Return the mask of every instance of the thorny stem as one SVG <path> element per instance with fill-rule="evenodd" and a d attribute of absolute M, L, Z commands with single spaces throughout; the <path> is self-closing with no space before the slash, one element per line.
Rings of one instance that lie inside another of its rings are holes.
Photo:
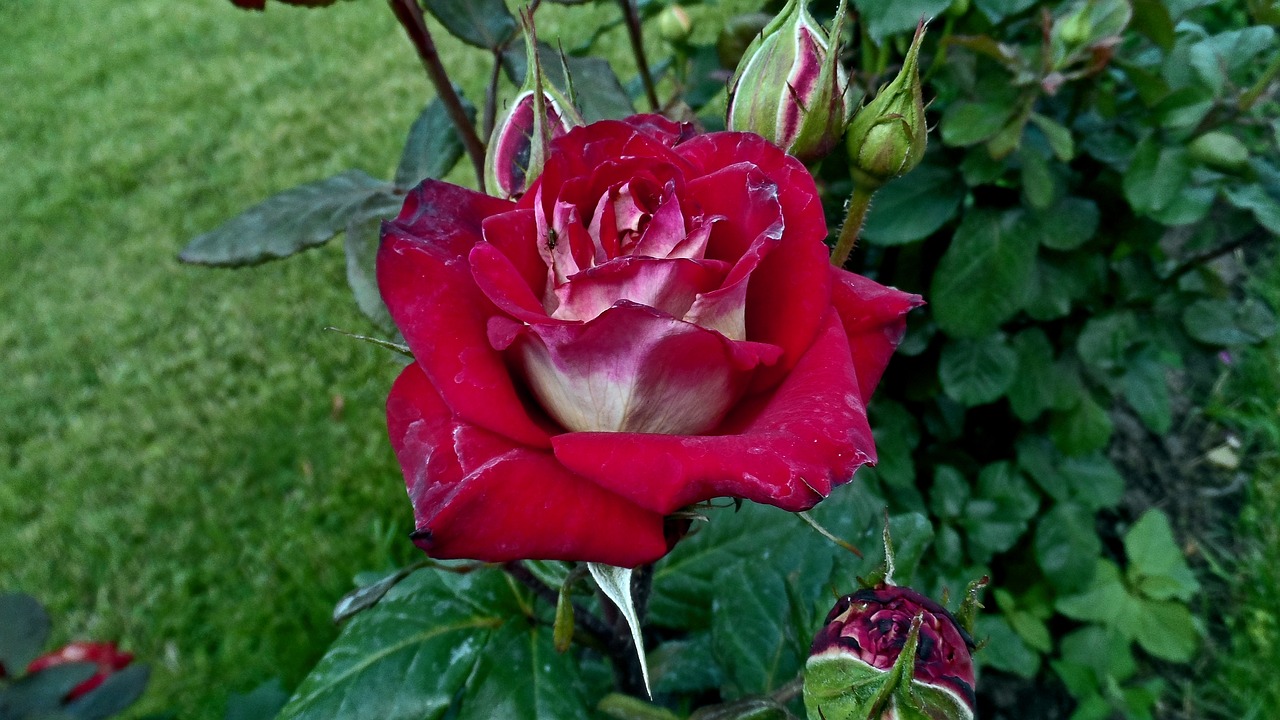
<path fill-rule="evenodd" d="M 484 164 L 485 148 L 469 119 L 442 63 L 425 21 L 417 0 L 387 0 L 391 9 L 417 51 L 429 79 L 434 87 L 463 143 L 475 171 L 480 192 L 485 192 Z"/>
<path fill-rule="evenodd" d="M 530 589 L 539 597 L 554 607 L 558 601 L 558 591 L 538 579 L 521 561 L 512 561 L 503 564 L 503 568 L 510 576 Z M 613 630 L 595 615 L 577 603 L 573 603 L 575 624 L 580 625 L 586 634 L 605 647 L 612 648 L 616 641 L 613 637 Z"/>
<path fill-rule="evenodd" d="M 847 261 L 853 249 L 864 222 L 875 188 L 868 187 L 867 183 L 858 181 L 855 177 L 854 189 L 847 204 L 846 217 L 836 244 L 831 256 L 831 264 L 840 269 Z"/>
<path fill-rule="evenodd" d="M 647 98 L 653 112 L 658 112 L 661 108 L 655 85 L 644 50 L 641 23 L 634 0 L 619 0 L 619 4 L 622 10 L 639 73 Z"/>
<path fill-rule="evenodd" d="M 494 59 L 486 92 L 485 111 L 482 125 L 484 137 L 491 138 L 496 121 L 497 107 L 497 95 L 501 69 L 502 50 L 494 50 Z"/>

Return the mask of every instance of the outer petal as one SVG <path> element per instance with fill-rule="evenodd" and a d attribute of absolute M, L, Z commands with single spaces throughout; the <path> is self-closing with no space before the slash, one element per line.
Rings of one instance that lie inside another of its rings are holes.
<path fill-rule="evenodd" d="M 488 216 L 511 207 L 510 203 L 440 182 L 426 181 L 410 194 L 399 217 L 384 225 L 377 265 L 379 288 L 392 316 L 417 359 L 450 408 L 465 420 L 528 445 L 546 447 L 550 441 L 547 431 L 532 420 L 520 400 L 501 355 L 489 345 L 486 326 L 488 316 L 495 312 L 470 276 L 466 254 L 480 240 L 480 223 Z"/>
<path fill-rule="evenodd" d="M 922 297 L 884 286 L 864 277 L 836 268 L 831 268 L 833 280 L 832 302 L 845 329 L 864 402 L 868 402 L 905 330 L 907 312 L 924 304 Z"/>
<path fill-rule="evenodd" d="M 778 348 L 756 343 L 729 341 L 718 333 L 686 323 L 648 307 L 622 301 L 588 323 L 538 324 L 516 329 L 499 317 L 491 326 L 491 341 L 502 350 L 512 344 L 512 357 L 518 357 L 531 389 L 551 415 L 569 430 L 613 431 L 651 433 L 702 433 L 717 426 L 730 407 L 739 399 L 756 366 L 776 360 Z"/>
<path fill-rule="evenodd" d="M 702 175 L 739 163 L 752 163 L 776 184 L 785 222 L 781 245 L 766 257 L 752 274 L 747 295 L 747 337 L 751 340 L 779 345 L 784 349 L 784 356 L 776 365 L 758 374 L 752 388 L 757 391 L 772 387 L 786 375 L 812 343 L 830 303 L 831 281 L 829 269 L 825 219 L 812 177 L 800 162 L 758 136 L 746 133 L 721 132 L 700 136 L 678 146 L 675 151 L 700 168 L 694 175 Z M 731 194 L 703 199 L 703 210 L 710 214 L 723 214 L 731 218 L 742 215 L 747 210 L 731 202 Z"/>
<path fill-rule="evenodd" d="M 849 481 L 858 466 L 875 461 L 874 444 L 844 331 L 834 312 L 828 312 L 817 340 L 778 389 L 736 410 L 714 436 L 655 435 L 632 433 L 570 433 L 552 439 L 555 456 L 573 471 L 645 507 L 662 513 L 717 496 L 740 497 L 794 511 L 809 509 L 829 493 L 832 487 Z"/>
<path fill-rule="evenodd" d="M 640 508 L 567 471 L 548 451 L 528 448 L 456 419 L 418 364 L 408 366 L 394 384 L 388 403 L 388 426 L 392 445 L 402 466 L 417 525 L 414 541 L 435 558 L 467 558 L 493 562 L 529 558 L 601 562 L 628 567 L 655 560 L 668 552 L 661 515 Z"/>

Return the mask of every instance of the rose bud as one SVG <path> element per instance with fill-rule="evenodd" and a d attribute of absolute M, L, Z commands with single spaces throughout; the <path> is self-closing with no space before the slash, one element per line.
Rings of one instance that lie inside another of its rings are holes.
<path fill-rule="evenodd" d="M 900 71 L 893 81 L 880 89 L 872 101 L 857 111 L 849 125 L 847 144 L 855 180 L 867 187 L 875 188 L 910 171 L 920 162 L 926 149 L 927 133 L 918 67 L 918 55 L 924 32 L 922 23 L 917 30 Z"/>
<path fill-rule="evenodd" d="M 396 380 L 387 403 L 388 430 L 414 506 L 417 544 L 435 558 L 576 560 L 630 567 L 656 560 L 670 549 L 667 516 L 714 497 L 743 498 L 793 511 L 811 508 L 876 456 L 865 406 L 905 328 L 905 315 L 921 299 L 829 265 L 823 209 L 813 178 L 799 161 L 757 135 L 733 132 L 703 134 L 656 114 L 579 126 L 550 141 L 544 171 L 515 203 L 430 179 L 410 192 L 398 217 L 383 226 L 376 271 L 382 296 L 415 359 Z"/>
<path fill-rule="evenodd" d="M 693 32 L 693 26 L 691 18 L 686 9 L 676 3 L 666 7 L 658 16 L 656 23 L 659 35 L 668 42 L 674 44 L 680 44 L 685 43 Z"/>
<path fill-rule="evenodd" d="M 727 123 L 728 129 L 758 133 L 807 164 L 820 159 L 833 149 L 844 132 L 851 108 L 848 102 L 848 75 L 838 62 L 838 43 L 847 11 L 845 0 L 840 2 L 830 39 L 809 13 L 806 0 L 791 0 L 748 47 L 731 80 Z"/>
<path fill-rule="evenodd" d="M 552 85 L 544 83 L 535 35 L 530 24 L 526 24 L 526 75 L 524 85 L 501 120 L 495 124 L 486 152 L 485 162 L 486 186 L 489 192 L 505 199 L 517 199 L 524 193 L 530 181 L 541 173 L 545 161 L 548 143 L 583 122 L 575 109 Z"/>
<path fill-rule="evenodd" d="M 839 599 L 814 640 L 805 671 L 804 697 L 809 719 L 891 720 L 903 718 L 926 718 L 930 720 L 972 720 L 975 712 L 975 677 L 971 658 L 974 642 L 945 608 L 912 589 L 883 583 Z"/>
<path fill-rule="evenodd" d="M 127 667 L 133 661 L 133 654 L 121 652 L 114 643 L 104 642 L 73 642 L 53 652 L 41 656 L 32 661 L 26 670 L 30 674 L 37 673 L 48 668 L 69 663 L 96 663 L 97 668 L 94 674 L 73 688 L 65 698 L 68 703 L 96 689 L 111 675 Z"/>

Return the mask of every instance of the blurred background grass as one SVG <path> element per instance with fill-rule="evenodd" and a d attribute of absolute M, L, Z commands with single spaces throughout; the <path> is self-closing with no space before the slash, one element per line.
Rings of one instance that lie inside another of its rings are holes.
<path fill-rule="evenodd" d="M 0 207 L 8 211 L 0 233 L 0 588 L 27 591 L 49 605 L 57 639 L 114 638 L 154 667 L 151 687 L 131 716 L 170 710 L 183 718 L 221 718 L 228 692 L 243 692 L 276 675 L 291 689 L 333 639 L 329 610 L 359 570 L 386 568 L 409 558 L 410 511 L 383 431 L 382 402 L 399 365 L 387 352 L 321 331 L 326 324 L 368 332 L 347 291 L 339 244 L 250 270 L 218 271 L 180 266 L 172 258 L 187 240 L 275 191 L 354 167 L 389 178 L 407 128 L 431 92 L 414 56 L 383 2 L 360 0 L 318 12 L 274 5 L 264 14 L 241 12 L 224 0 L 83 0 L 77 3 L 7 0 L 0 9 L 0 168 Z M 1239 525 L 1240 555 L 1222 566 L 1234 596 L 1224 612 L 1233 631 L 1214 691 L 1263 713 L 1280 702 L 1278 613 L 1280 429 L 1280 343 L 1244 355 L 1221 409 L 1264 451 Z M 436 33 L 450 67 L 470 97 L 479 98 L 488 60 Z M 561 9 L 549 7 L 539 14 L 542 36 L 555 38 Z M 1261 277 L 1262 290 L 1280 302 L 1280 271 Z M 610 10 L 573 8 L 576 19 Z M 625 42 L 603 43 L 621 55 Z"/>

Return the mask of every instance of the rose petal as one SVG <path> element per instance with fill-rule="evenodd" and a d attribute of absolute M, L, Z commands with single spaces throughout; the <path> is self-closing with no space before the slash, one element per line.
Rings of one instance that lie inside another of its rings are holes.
<path fill-rule="evenodd" d="M 539 237 L 533 210 L 513 210 L 486 218 L 482 224 L 483 238 L 490 244 L 500 251 L 516 269 L 532 292 L 539 296 L 546 291 L 547 277 L 547 268 L 538 251 Z"/>
<path fill-rule="evenodd" d="M 557 325 L 534 324 L 518 334 L 509 354 L 518 360 L 530 387 L 548 413 L 570 430 L 612 431 L 654 433 L 700 433 L 717 426 L 727 409 L 740 397 L 756 366 L 775 360 L 779 350 L 761 344 L 732 342 L 711 331 L 691 325 L 649 308 L 623 300 L 590 322 Z M 513 327 L 492 328 L 509 338 Z M 492 334 L 495 343 L 512 342 Z"/>
<path fill-rule="evenodd" d="M 832 301 L 848 336 L 850 348 L 864 402 L 868 401 L 905 332 L 907 311 L 925 304 L 921 297 L 881 285 L 864 277 L 832 267 L 833 282 Z"/>
<path fill-rule="evenodd" d="M 467 421 L 531 446 L 547 447 L 549 434 L 525 413 L 502 356 L 488 344 L 487 318 L 496 311 L 471 279 L 467 253 L 480 240 L 481 222 L 490 215 L 511 207 L 511 203 L 436 181 L 427 181 L 411 192 L 399 217 L 383 226 L 383 238 L 377 261 L 378 283 L 388 309 L 415 356 L 452 410 Z"/>
<path fill-rule="evenodd" d="M 679 319 L 690 309 L 698 295 L 719 286 L 728 269 L 725 263 L 710 261 L 698 262 L 686 259 L 659 259 L 651 257 L 624 256 L 571 277 L 568 282 L 555 289 L 559 302 L 553 316 L 559 319 L 589 321 L 623 299 L 657 309 Z"/>
<path fill-rule="evenodd" d="M 393 387 L 387 405 L 389 436 L 404 473 L 418 531 L 414 541 L 434 558 L 464 558 L 496 562 L 527 558 L 601 562 L 626 567 L 651 562 L 668 552 L 662 515 L 640 508 L 567 471 L 549 452 L 525 447 L 454 418 L 426 374 L 415 363 L 404 370 Z M 555 508 L 553 521 L 547 516 L 547 508 Z"/>
<path fill-rule="evenodd" d="M 587 432 L 558 435 L 551 439 L 556 456 L 569 469 L 645 507 L 663 513 L 718 496 L 740 497 L 794 511 L 807 510 L 829 493 L 832 487 L 849 481 L 857 467 L 875 460 L 874 444 L 845 335 L 834 312 L 828 312 L 818 338 L 776 390 L 735 409 L 715 435 L 701 436 Z"/>
<path fill-rule="evenodd" d="M 827 234 L 824 216 L 812 177 L 800 162 L 758 136 L 746 133 L 725 132 L 702 135 L 678 146 L 677 152 L 700 168 L 694 175 L 702 175 L 740 163 L 751 163 L 778 186 L 778 199 L 786 222 L 780 247 L 764 258 L 750 279 L 746 307 L 747 337 L 751 340 L 779 345 L 785 352 L 778 364 L 757 374 L 751 392 L 770 388 L 783 378 L 813 341 L 830 302 L 831 282 L 825 239 Z M 703 199 L 703 212 L 723 214 L 731 218 L 746 211 L 738 202 L 715 203 L 715 199 L 728 197 L 712 195 Z"/>

